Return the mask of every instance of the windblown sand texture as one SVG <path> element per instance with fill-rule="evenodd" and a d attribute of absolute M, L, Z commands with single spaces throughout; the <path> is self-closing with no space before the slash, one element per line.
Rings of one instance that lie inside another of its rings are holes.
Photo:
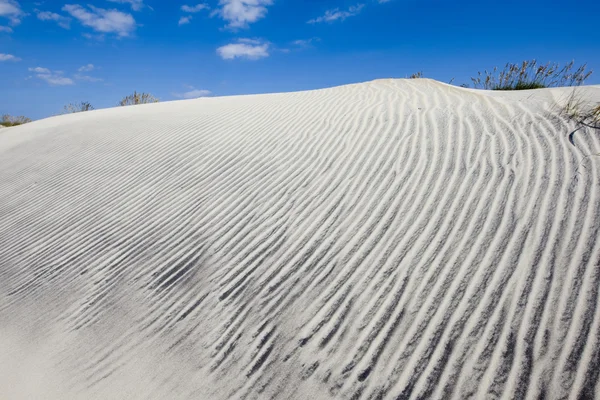
<path fill-rule="evenodd" d="M 555 104 L 570 93 L 570 88 L 504 93 L 468 90 L 422 79 L 386 80 L 306 92 L 204 99 L 119 108 L 55 117 L 2 131 L 0 135 L 0 399 L 379 399 L 600 398 L 600 157 L 587 155 L 600 153 L 600 132 L 582 129 L 565 120 L 551 117 Z M 587 87 L 581 92 L 600 102 L 600 87 Z"/>

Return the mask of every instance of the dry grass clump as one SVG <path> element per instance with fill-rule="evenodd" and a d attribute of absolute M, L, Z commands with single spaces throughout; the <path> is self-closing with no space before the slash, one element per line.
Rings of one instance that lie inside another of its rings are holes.
<path fill-rule="evenodd" d="M 596 123 L 597 126 L 600 126 L 600 104 L 597 105 L 597 106 L 592 109 L 590 114 L 591 116 L 592 121 Z"/>
<path fill-rule="evenodd" d="M 408 78 L 411 79 L 417 79 L 424 78 L 424 75 L 422 71 L 420 71 L 415 73 L 414 73 L 409 76 Z"/>
<path fill-rule="evenodd" d="M 585 127 L 595 129 L 600 129 L 600 103 L 595 105 L 588 102 L 579 97 L 575 89 L 562 108 L 562 115 L 576 123 L 580 127 Z"/>
<path fill-rule="evenodd" d="M 119 102 L 118 106 L 125 106 L 143 104 L 154 103 L 158 103 L 160 100 L 149 93 L 137 93 L 135 90 L 134 93 L 124 98 Z"/>
<path fill-rule="evenodd" d="M 1 116 L 0 125 L 5 126 L 3 127 L 8 127 L 20 125 L 33 121 L 29 118 L 22 116 L 13 116 L 6 114 L 5 114 Z"/>
<path fill-rule="evenodd" d="M 63 114 L 66 114 L 82 112 L 94 110 L 94 107 L 88 102 L 82 102 L 78 103 L 71 103 L 65 106 L 64 107 Z"/>
<path fill-rule="evenodd" d="M 471 78 L 475 88 L 490 90 L 521 90 L 553 87 L 576 86 L 580 86 L 594 71 L 587 71 L 587 63 L 575 68 L 574 60 L 562 67 L 557 63 L 538 64 L 536 60 L 530 61 L 524 61 L 520 64 L 507 63 L 504 69 L 500 70 L 496 67 L 491 71 L 478 72 L 477 77 Z"/>

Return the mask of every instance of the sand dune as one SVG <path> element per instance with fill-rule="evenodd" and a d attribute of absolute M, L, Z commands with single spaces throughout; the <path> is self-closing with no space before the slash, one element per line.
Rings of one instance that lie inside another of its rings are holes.
<path fill-rule="evenodd" d="M 461 89 L 429 80 L 382 80 L 309 92 L 202 99 L 105 110 L 55 117 L 2 131 L 0 135 L 0 399 L 122 399 L 127 398 L 254 399 L 591 398 L 600 396 L 600 156 L 600 133 L 576 129 L 569 121 L 549 117 L 556 101 L 569 95 L 568 88 L 506 93 Z M 588 87 L 581 92 L 600 102 L 600 87 Z"/>

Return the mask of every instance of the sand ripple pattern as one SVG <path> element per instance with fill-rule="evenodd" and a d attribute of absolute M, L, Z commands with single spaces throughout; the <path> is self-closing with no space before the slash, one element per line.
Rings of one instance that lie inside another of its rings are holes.
<path fill-rule="evenodd" d="M 465 90 L 427 80 L 380 80 L 369 83 L 298 93 L 203 99 L 106 110 L 52 118 L 0 132 L 0 365 L 0 398 L 37 398 L 342 399 L 583 399 L 600 398 L 600 158 L 585 156 L 600 153 L 600 134 L 581 129 L 568 140 L 574 126 L 563 120 L 549 118 L 550 95 L 495 94 Z"/>

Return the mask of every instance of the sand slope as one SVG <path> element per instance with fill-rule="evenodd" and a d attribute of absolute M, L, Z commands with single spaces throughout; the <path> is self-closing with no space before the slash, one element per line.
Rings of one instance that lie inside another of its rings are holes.
<path fill-rule="evenodd" d="M 566 89 L 503 93 L 466 90 L 427 80 L 383 80 L 309 92 L 191 100 L 106 110 L 57 117 L 1 131 L 0 138 L 0 399 L 248 398 L 345 399 L 416 398 L 592 398 L 600 395 L 600 156 L 600 133 L 575 129 L 565 121 L 548 118 L 554 100 L 566 96 Z M 586 95 L 600 102 L 600 87 L 583 89 Z"/>

